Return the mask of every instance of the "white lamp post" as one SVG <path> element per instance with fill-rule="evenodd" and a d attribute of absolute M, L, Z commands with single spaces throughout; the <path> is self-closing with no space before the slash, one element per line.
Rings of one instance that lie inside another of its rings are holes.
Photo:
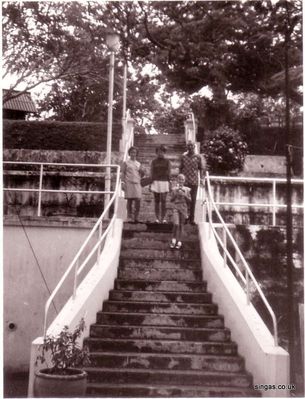
<path fill-rule="evenodd" d="M 113 98 L 114 76 L 114 53 L 118 50 L 120 43 L 120 38 L 118 34 L 114 32 L 108 32 L 106 36 L 106 43 L 108 48 L 110 52 L 109 80 L 108 106 L 107 134 L 107 143 L 106 164 L 111 164 L 111 156 L 112 134 L 112 125 L 113 103 Z M 111 187 L 111 173 L 110 168 L 106 168 L 105 187 L 105 191 L 110 191 Z M 105 195 L 105 208 L 109 202 L 110 198 L 110 194 L 109 193 Z"/>

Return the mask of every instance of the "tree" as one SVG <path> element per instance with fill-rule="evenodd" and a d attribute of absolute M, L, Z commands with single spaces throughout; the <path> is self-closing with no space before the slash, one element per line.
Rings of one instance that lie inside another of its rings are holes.
<path fill-rule="evenodd" d="M 284 57 L 283 29 L 282 22 L 283 17 L 282 0 L 273 5 L 270 1 L 224 1 L 182 2 L 152 2 L 142 4 L 143 23 L 145 30 L 143 34 L 143 44 L 140 48 L 134 47 L 134 54 L 147 59 L 156 64 L 172 85 L 190 93 L 196 92 L 204 86 L 209 85 L 214 94 L 215 98 L 226 100 L 225 89 L 233 92 L 254 91 L 262 94 L 272 92 L 269 82 L 271 77 L 276 73 L 283 71 Z M 302 61 L 301 1 L 290 2 L 293 35 L 290 65 L 300 65 Z"/>
<path fill-rule="evenodd" d="M 21 92 L 16 94 L 12 91 L 21 83 L 26 87 L 22 92 L 30 90 L 42 83 L 50 82 L 75 76 L 85 76 L 95 79 L 100 75 L 98 59 L 106 53 L 102 32 L 106 30 L 106 25 L 101 23 L 93 28 L 94 24 L 90 15 L 90 3 L 40 1 L 42 2 L 2 2 L 3 24 L 3 67 L 4 73 L 3 78 L 9 74 L 17 77 L 4 98 L 4 102 L 21 94 Z"/>

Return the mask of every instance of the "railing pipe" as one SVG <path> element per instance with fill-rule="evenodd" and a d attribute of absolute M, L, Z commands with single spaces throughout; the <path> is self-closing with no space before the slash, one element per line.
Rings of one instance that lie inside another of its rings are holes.
<path fill-rule="evenodd" d="M 39 185 L 38 202 L 38 210 L 37 214 L 39 218 L 41 215 L 41 205 L 42 189 L 43 173 L 43 164 L 41 164 L 40 167 Z"/>
<path fill-rule="evenodd" d="M 118 194 L 119 184 L 120 167 L 117 165 L 110 165 L 115 167 L 117 170 L 116 184 L 116 188 L 115 192 L 110 201 L 109 201 L 102 214 L 97 221 L 89 234 L 69 266 L 50 296 L 46 303 L 45 308 L 44 322 L 43 333 L 45 338 L 46 332 L 47 319 L 49 308 L 55 296 L 70 273 L 74 266 L 75 268 L 75 274 L 77 274 L 77 267 L 75 265 L 83 251 L 92 237 L 95 233 L 101 222 L 107 213 L 117 194 Z M 76 287 L 74 287 L 72 291 L 76 293 Z M 82 266 L 79 270 L 83 268 L 84 262 L 83 262 Z M 76 281 L 75 276 L 74 277 L 74 281 Z M 114 219 L 115 214 L 112 218 Z M 106 229 L 107 233 L 109 231 Z M 87 256 L 86 262 L 88 258 Z"/>
<path fill-rule="evenodd" d="M 211 189 L 208 171 L 206 177 L 208 190 L 209 201 L 212 205 L 222 225 L 231 241 L 241 260 L 245 268 L 248 278 L 250 277 L 254 284 L 269 313 L 272 319 L 273 324 L 274 338 L 274 343 L 276 347 L 278 344 L 278 334 L 277 323 L 275 315 L 271 307 L 262 291 L 253 274 L 242 254 L 239 248 L 230 232 L 225 223 L 216 206 L 212 196 Z M 210 219 L 210 225 L 212 222 Z"/>
<path fill-rule="evenodd" d="M 73 293 L 73 300 L 75 299 L 76 295 L 76 291 L 78 280 L 78 275 L 77 271 L 78 273 L 79 262 L 79 258 L 78 258 L 75 264 L 74 278 Z"/>
<path fill-rule="evenodd" d="M 276 182 L 274 179 L 272 183 L 273 199 L 273 203 L 274 207 L 273 205 L 272 218 L 272 225 L 275 226 L 276 224 Z"/>
<path fill-rule="evenodd" d="M 250 287 L 249 274 L 247 268 L 246 271 L 246 289 L 247 301 L 247 305 L 251 304 L 250 303 Z"/>
<path fill-rule="evenodd" d="M 224 254 L 224 267 L 226 267 L 227 263 L 227 252 L 226 254 L 227 246 L 227 237 L 225 229 L 223 227 L 223 241 L 225 249 Z"/>
<path fill-rule="evenodd" d="M 107 227 L 101 237 L 91 250 L 90 252 L 82 263 L 80 267 L 78 269 L 77 274 L 79 275 L 83 270 L 86 266 L 89 261 L 97 250 L 106 237 L 110 229 L 111 229 L 115 219 L 115 217 L 112 217 Z"/>

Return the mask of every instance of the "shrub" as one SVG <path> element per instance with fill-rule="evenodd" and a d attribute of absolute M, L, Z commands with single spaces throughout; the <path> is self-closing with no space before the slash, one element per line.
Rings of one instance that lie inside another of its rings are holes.
<path fill-rule="evenodd" d="M 41 346 L 42 350 L 42 354 L 37 356 L 36 366 L 40 360 L 41 364 L 46 363 L 46 358 L 45 356 L 46 352 L 50 352 L 50 356 L 53 367 L 49 367 L 50 371 L 50 374 L 64 375 L 69 373 L 68 369 L 75 368 L 80 368 L 89 364 L 90 363 L 89 356 L 89 352 L 87 347 L 81 348 L 79 347 L 78 340 L 82 334 L 85 328 L 85 322 L 83 317 L 73 332 L 69 331 L 67 326 L 65 326 L 58 336 L 47 335 L 44 342 Z"/>
<path fill-rule="evenodd" d="M 222 126 L 208 134 L 212 137 L 204 143 L 203 147 L 208 169 L 212 174 L 227 174 L 232 171 L 236 172 L 242 169 L 246 155 L 248 151 L 246 142 L 241 137 L 238 132 L 226 126 Z"/>
<path fill-rule="evenodd" d="M 3 120 L 3 148 L 8 149 L 27 149 L 67 151 L 106 151 L 107 137 L 107 123 L 77 122 L 34 121 L 13 120 Z M 121 123 L 113 123 L 112 146 L 113 151 L 119 150 L 119 141 L 121 137 L 122 131 Z"/>

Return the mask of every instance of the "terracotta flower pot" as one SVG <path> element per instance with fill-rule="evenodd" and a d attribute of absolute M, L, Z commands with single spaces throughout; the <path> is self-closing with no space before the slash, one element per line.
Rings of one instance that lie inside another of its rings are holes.
<path fill-rule="evenodd" d="M 87 383 L 87 373 L 80 369 L 68 369 L 69 373 L 64 375 L 54 374 L 50 374 L 50 369 L 45 368 L 40 370 L 35 373 L 34 388 L 34 397 L 42 398 L 47 397 L 58 398 L 63 397 L 67 398 L 72 397 L 81 397 L 85 396 Z"/>

